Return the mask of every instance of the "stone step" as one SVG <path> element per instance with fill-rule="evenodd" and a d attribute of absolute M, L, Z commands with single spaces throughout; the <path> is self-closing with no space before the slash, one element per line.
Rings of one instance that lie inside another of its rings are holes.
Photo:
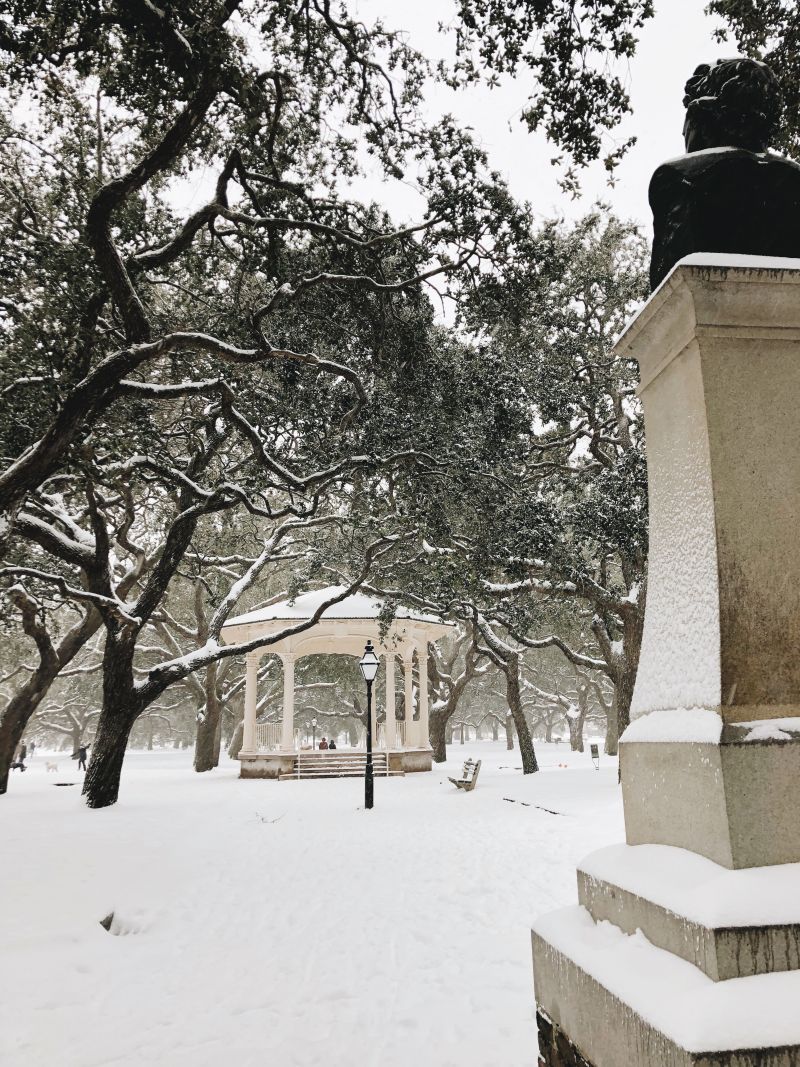
<path fill-rule="evenodd" d="M 716 982 L 683 960 L 656 947 L 640 936 L 626 936 L 605 924 L 595 925 L 583 907 L 568 907 L 537 919 L 532 932 L 535 988 L 539 1019 L 540 1063 L 552 1067 L 748 1067 L 800 1067 L 800 972 L 777 975 L 764 974 Z"/>
<path fill-rule="evenodd" d="M 332 778 L 343 778 L 364 779 L 364 772 L 350 769 L 340 770 L 321 770 L 298 772 L 284 773 L 279 776 L 280 780 L 299 780 Z M 404 777 L 404 771 L 375 770 L 375 776 L 380 778 L 391 777 Z"/>
<path fill-rule="evenodd" d="M 780 971 L 800 971 L 800 864 L 731 870 L 686 850 L 663 845 L 615 845 L 590 854 L 577 866 L 579 900 L 595 921 L 607 920 L 629 935 L 640 929 L 650 943 L 688 961 L 716 982 Z"/>
<path fill-rule="evenodd" d="M 331 778 L 363 778 L 366 770 L 367 757 L 365 752 L 332 751 L 298 753 L 294 761 L 293 771 L 280 774 L 280 780 L 291 780 Z M 386 753 L 375 752 L 373 756 L 373 769 L 375 777 L 403 776 L 403 772 L 389 772 Z"/>
<path fill-rule="evenodd" d="M 333 778 L 344 775 L 351 775 L 355 778 L 364 778 L 364 767 L 310 767 L 312 768 L 303 767 L 299 768 L 295 767 L 290 771 L 285 771 L 285 774 L 290 774 L 297 778 L 312 778 L 316 775 L 328 775 Z M 386 775 L 386 767 L 373 767 L 372 770 L 373 775 Z"/>
<path fill-rule="evenodd" d="M 332 760 L 326 761 L 295 761 L 295 766 L 312 769 L 334 767 L 355 767 L 366 768 L 366 760 Z M 373 760 L 373 767 L 386 767 L 386 759 L 381 760 Z"/>

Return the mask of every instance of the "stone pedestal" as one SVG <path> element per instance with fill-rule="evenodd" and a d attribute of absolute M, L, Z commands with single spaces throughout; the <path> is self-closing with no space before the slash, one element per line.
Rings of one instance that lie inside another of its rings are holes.
<path fill-rule="evenodd" d="M 646 617 L 630 727 L 619 745 L 627 844 L 599 864 L 591 856 L 579 872 L 580 907 L 542 918 L 533 931 L 535 982 L 540 1021 L 540 1064 L 588 1063 L 597 1067 L 703 1064 L 800 1065 L 800 476 L 800 261 L 696 255 L 679 264 L 622 335 L 616 351 L 639 361 L 647 437 L 650 514 L 650 550 Z M 708 885 L 714 886 L 722 904 L 734 892 L 736 909 L 708 907 Z M 776 898 L 791 882 L 790 905 Z"/>

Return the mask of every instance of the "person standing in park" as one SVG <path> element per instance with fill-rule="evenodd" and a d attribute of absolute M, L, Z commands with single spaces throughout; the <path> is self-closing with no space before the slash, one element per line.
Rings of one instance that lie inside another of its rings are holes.
<path fill-rule="evenodd" d="M 73 754 L 73 758 L 77 758 L 78 762 L 78 770 L 86 771 L 86 766 L 88 747 L 87 745 L 81 745 Z"/>

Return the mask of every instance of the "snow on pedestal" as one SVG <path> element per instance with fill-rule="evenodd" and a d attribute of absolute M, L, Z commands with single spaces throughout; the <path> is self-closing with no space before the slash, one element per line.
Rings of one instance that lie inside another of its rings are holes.
<path fill-rule="evenodd" d="M 603 1040 L 606 1059 L 599 1062 L 618 1067 L 650 1064 L 668 1065 L 693 1062 L 691 1054 L 714 1054 L 741 1050 L 782 1051 L 787 1046 L 800 1046 L 800 971 L 761 975 L 716 982 L 676 955 L 653 946 L 641 932 L 627 936 L 612 922 L 595 922 L 587 910 L 577 905 L 549 914 L 536 922 L 533 929 L 535 970 L 562 971 L 563 980 L 570 982 L 568 961 L 581 972 L 581 979 L 587 989 L 594 986 L 593 994 L 582 1002 L 583 1016 L 577 1016 L 568 1032 L 581 1049 L 592 1051 L 593 1031 Z M 619 1027 L 618 1032 L 603 1032 L 601 1012 L 611 1010 Z M 642 1043 L 642 1059 L 632 1060 L 628 1050 L 631 1030 Z M 592 999 L 597 1008 L 587 1007 L 587 999 Z"/>

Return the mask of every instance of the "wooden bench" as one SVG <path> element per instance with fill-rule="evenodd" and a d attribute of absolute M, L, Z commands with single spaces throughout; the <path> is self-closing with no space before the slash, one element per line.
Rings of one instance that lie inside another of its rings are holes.
<path fill-rule="evenodd" d="M 481 764 L 481 761 L 474 762 L 469 758 L 464 765 L 461 779 L 456 779 L 449 776 L 449 779 L 457 788 L 466 791 L 470 791 L 475 788 Z"/>

